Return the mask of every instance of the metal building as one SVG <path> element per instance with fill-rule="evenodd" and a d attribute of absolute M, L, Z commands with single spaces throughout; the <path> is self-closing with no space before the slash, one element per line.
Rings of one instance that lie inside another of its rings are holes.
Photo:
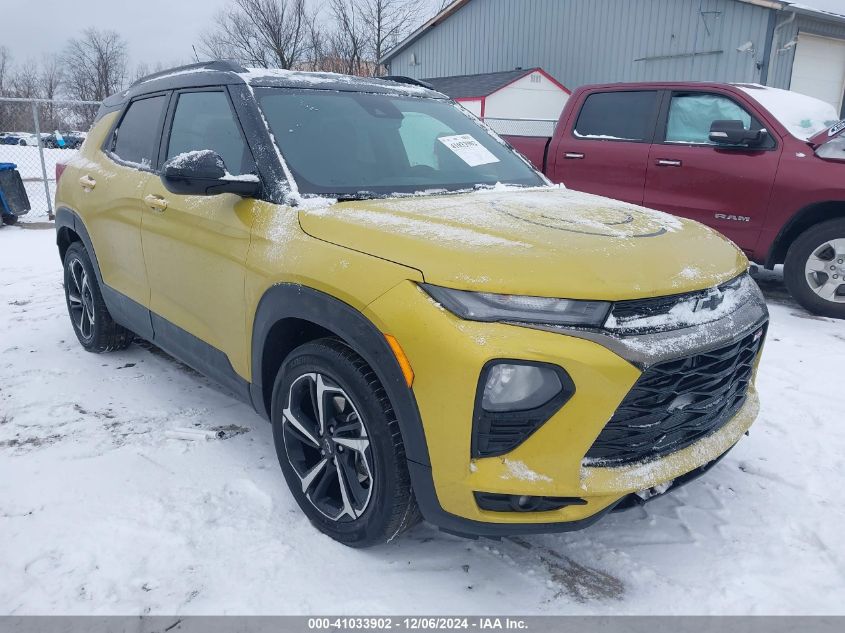
<path fill-rule="evenodd" d="M 795 90 L 821 98 L 842 109 L 845 98 L 845 0 L 802 0 L 802 4 L 778 0 L 456 0 L 382 58 L 391 74 L 425 78 L 493 72 L 541 66 L 570 89 L 589 83 L 623 81 L 694 80 L 757 83 Z"/>

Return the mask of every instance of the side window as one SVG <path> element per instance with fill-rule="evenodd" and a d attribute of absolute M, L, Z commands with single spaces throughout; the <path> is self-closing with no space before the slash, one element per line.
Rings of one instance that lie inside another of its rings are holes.
<path fill-rule="evenodd" d="M 112 151 L 120 160 L 150 168 L 153 164 L 157 138 L 166 101 L 165 95 L 152 97 L 133 101 L 130 105 L 119 126 L 116 130 Z"/>
<path fill-rule="evenodd" d="M 228 99 L 224 92 L 207 92 L 183 93 L 179 95 L 173 119 L 166 155 L 168 159 L 185 152 L 208 149 L 212 150 L 222 157 L 227 170 L 234 175 L 240 175 L 251 172 L 254 167 Z"/>
<path fill-rule="evenodd" d="M 588 96 L 580 112 L 574 130 L 575 137 L 591 139 L 618 140 L 641 142 L 651 142 L 655 126 L 658 98 L 658 91 L 615 91 L 603 93 L 595 93 Z"/>
<path fill-rule="evenodd" d="M 675 94 L 672 98 L 669 109 L 666 133 L 666 143 L 712 144 L 709 139 L 709 134 L 712 122 L 719 120 L 738 120 L 742 122 L 745 129 L 750 129 L 752 124 L 752 116 L 744 109 L 732 100 L 726 97 L 714 94 L 699 93 L 695 94 Z"/>

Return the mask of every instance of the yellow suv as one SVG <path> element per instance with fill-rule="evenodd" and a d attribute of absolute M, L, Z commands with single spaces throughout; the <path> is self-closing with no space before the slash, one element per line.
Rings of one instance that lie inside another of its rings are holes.
<path fill-rule="evenodd" d="M 378 79 L 243 68 L 231 62 L 209 62 L 151 75 L 105 101 L 80 153 L 65 166 L 58 182 L 56 224 L 69 314 L 79 342 L 92 353 L 120 349 L 141 336 L 214 379 L 271 422 L 281 468 L 298 505 L 319 530 L 346 544 L 360 547 L 390 540 L 422 517 L 446 531 L 472 536 L 571 530 L 589 525 L 607 512 L 647 500 L 702 473 L 736 443 L 752 423 L 759 408 L 753 380 L 769 316 L 760 292 L 747 274 L 747 259 L 733 244 L 703 225 L 634 206 L 551 186 L 521 156 L 455 103 L 413 79 Z"/>

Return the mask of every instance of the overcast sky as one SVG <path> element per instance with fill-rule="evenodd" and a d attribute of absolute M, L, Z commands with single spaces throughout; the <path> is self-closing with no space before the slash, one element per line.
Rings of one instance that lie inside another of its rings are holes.
<path fill-rule="evenodd" d="M 198 44 L 199 34 L 210 25 L 215 14 L 226 4 L 225 0 L 0 0 L 3 5 L 0 32 L 0 42 L 11 50 L 16 63 L 31 58 L 39 61 L 43 53 L 60 52 L 69 38 L 90 26 L 102 29 L 113 29 L 122 34 L 128 43 L 131 69 L 143 61 L 152 67 L 157 62 L 190 62 L 192 57 L 191 44 Z"/>
<path fill-rule="evenodd" d="M 128 43 L 131 70 L 144 61 L 151 68 L 159 61 L 167 65 L 193 62 L 192 44 L 199 45 L 199 35 L 212 24 L 214 16 L 227 4 L 227 0 L 0 0 L 0 43 L 11 49 L 15 63 L 21 63 L 29 59 L 39 61 L 44 53 L 61 52 L 68 39 L 90 26 L 102 29 L 113 29 L 122 34 Z M 311 0 L 312 6 L 328 5 L 324 0 Z M 421 4 L 432 6 L 436 0 L 421 0 Z"/>

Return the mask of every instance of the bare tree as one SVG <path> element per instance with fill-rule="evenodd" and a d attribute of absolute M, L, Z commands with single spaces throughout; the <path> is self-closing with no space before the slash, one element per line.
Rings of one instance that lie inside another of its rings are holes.
<path fill-rule="evenodd" d="M 61 58 L 56 55 L 45 55 L 42 59 L 37 79 L 38 87 L 38 97 L 51 100 L 58 98 L 63 79 L 64 70 Z M 42 105 L 42 124 L 46 129 L 53 130 L 63 126 L 61 121 L 60 112 L 54 103 L 47 103 Z"/>
<path fill-rule="evenodd" d="M 343 73 L 353 75 L 365 74 L 365 56 L 367 52 L 367 32 L 362 10 L 359 2 L 355 0 L 331 0 L 331 11 L 334 23 L 334 30 L 329 37 L 330 47 L 330 56 L 337 61 Z"/>
<path fill-rule="evenodd" d="M 12 74 L 10 83 L 13 96 L 20 98 L 39 98 L 39 73 L 37 64 L 34 61 L 30 60 L 19 66 Z"/>
<path fill-rule="evenodd" d="M 247 65 L 263 67 L 297 68 L 307 61 L 313 15 L 307 10 L 305 0 L 233 0 L 230 7 L 218 14 L 216 27 L 201 36 L 201 52 L 212 58 L 233 58 Z"/>
<path fill-rule="evenodd" d="M 360 12 L 363 20 L 368 49 L 376 65 L 374 74 L 382 74 L 383 68 L 380 63 L 382 56 L 409 33 L 416 24 L 420 15 L 420 3 L 416 0 L 360 0 L 361 4 Z"/>
<path fill-rule="evenodd" d="M 100 101 L 123 88 L 127 73 L 127 56 L 125 39 L 115 31 L 103 31 L 93 28 L 85 29 L 82 38 L 74 38 L 69 41 L 63 57 L 66 73 L 66 87 L 69 96 L 74 99 Z"/>
<path fill-rule="evenodd" d="M 130 77 L 130 82 L 134 82 L 144 77 L 154 73 L 158 73 L 164 71 L 165 69 L 181 65 L 181 62 L 176 62 L 165 64 L 160 61 L 151 66 L 143 62 L 137 64 Z"/>
<path fill-rule="evenodd" d="M 0 46 L 0 95 L 4 95 L 8 88 L 7 84 L 11 70 L 12 57 L 9 49 L 5 46 Z"/>

